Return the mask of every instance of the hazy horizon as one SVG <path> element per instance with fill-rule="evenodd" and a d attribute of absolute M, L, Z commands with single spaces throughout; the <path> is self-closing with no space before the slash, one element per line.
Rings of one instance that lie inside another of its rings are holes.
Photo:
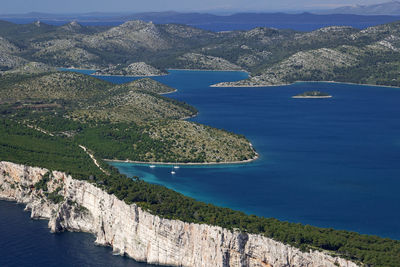
<path fill-rule="evenodd" d="M 3 0 L 1 14 L 47 13 L 56 14 L 108 13 L 130 13 L 171 11 L 182 12 L 203 12 L 218 13 L 247 12 L 299 12 L 328 9 L 344 6 L 354 5 L 358 4 L 363 5 L 379 4 L 388 1 L 372 0 L 357 1 L 355 0 L 329 0 L 325 1 L 305 0 L 300 1 L 292 0 L 269 1 L 261 0 L 254 0 L 249 4 L 244 5 L 242 1 L 238 0 L 204 0 L 200 2 L 177 0 L 171 0 L 167 2 L 163 0 L 138 1 L 126 0 L 116 0 L 112 1 L 98 0 L 70 0 L 66 2 L 58 0 Z"/>

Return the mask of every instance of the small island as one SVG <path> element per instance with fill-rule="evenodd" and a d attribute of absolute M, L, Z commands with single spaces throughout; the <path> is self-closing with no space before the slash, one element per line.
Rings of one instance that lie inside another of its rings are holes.
<path fill-rule="evenodd" d="M 291 97 L 294 98 L 331 98 L 332 96 L 326 93 L 318 91 L 307 91 L 305 92 Z"/>

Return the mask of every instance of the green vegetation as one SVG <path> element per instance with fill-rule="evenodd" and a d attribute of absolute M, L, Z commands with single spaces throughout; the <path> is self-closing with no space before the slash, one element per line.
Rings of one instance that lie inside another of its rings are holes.
<path fill-rule="evenodd" d="M 73 101 L 80 103 L 82 105 L 88 105 L 84 102 L 88 101 L 93 102 L 101 98 L 106 96 L 107 90 L 113 86 L 110 83 L 93 78 L 89 76 L 70 72 L 56 72 L 52 73 L 43 73 L 35 75 L 29 75 L 9 74 L 4 76 L 0 76 L 0 91 L 2 95 L 1 98 L 9 102 L 13 101 L 34 100 L 38 99 L 43 100 L 63 100 L 68 102 Z"/>
<path fill-rule="evenodd" d="M 25 127 L 18 123 L 5 119 L 0 119 L 0 159 L 12 162 L 33 166 L 41 166 L 53 170 L 59 170 L 71 174 L 77 179 L 82 179 L 86 177 L 88 173 L 95 175 L 103 174 L 93 163 L 89 156 L 73 142 L 68 139 L 55 136 L 48 136 L 36 130 Z M 37 188 L 45 189 L 45 185 L 39 183 Z"/>
<path fill-rule="evenodd" d="M 48 172 L 44 175 L 43 175 L 42 179 L 34 185 L 35 189 L 37 190 L 48 191 L 47 183 L 50 181 L 50 173 Z"/>
<path fill-rule="evenodd" d="M 93 150 L 96 156 L 109 159 L 120 159 L 124 160 L 127 159 L 141 161 L 146 161 L 146 159 L 159 158 L 165 157 L 166 150 L 164 149 L 169 145 L 152 139 L 148 134 L 144 133 L 142 128 L 132 123 L 129 124 L 123 123 L 118 124 L 108 124 L 86 129 L 81 133 L 75 137 L 76 141 L 83 144 Z M 146 155 L 152 155 L 147 158 Z"/>
<path fill-rule="evenodd" d="M 362 60 L 358 64 L 353 66 L 350 68 L 337 68 L 334 70 L 335 76 L 331 78 L 339 82 L 346 82 L 364 84 L 372 84 L 390 86 L 400 87 L 400 80 L 398 74 L 400 70 L 400 55 L 393 51 L 381 51 L 367 50 L 363 55 Z"/>
<path fill-rule="evenodd" d="M 263 218 L 200 202 L 159 185 L 149 184 L 138 179 L 131 179 L 123 175 L 119 174 L 117 170 L 98 159 L 102 167 L 108 170 L 111 175 L 106 175 L 97 168 L 87 154 L 82 151 L 76 144 L 63 137 L 52 137 L 9 120 L 2 120 L 0 130 L 0 160 L 42 167 L 52 170 L 58 170 L 71 173 L 74 178 L 91 182 L 129 204 L 134 203 L 156 215 L 166 218 L 177 219 L 188 222 L 201 223 L 220 226 L 229 229 L 238 229 L 244 232 L 261 234 L 274 239 L 300 248 L 305 251 L 309 249 L 325 250 L 337 255 L 372 266 L 396 267 L 400 261 L 400 241 L 392 240 L 375 236 L 362 235 L 354 232 L 320 228 L 311 226 L 285 222 L 270 218 Z M 64 201 L 56 190 L 47 195 L 56 203 Z M 37 184 L 39 189 L 44 186 Z"/>
<path fill-rule="evenodd" d="M 96 185 L 129 204 L 134 203 L 154 214 L 166 218 L 177 219 L 187 222 L 204 223 L 266 236 L 297 247 L 305 251 L 309 249 L 326 250 L 334 254 L 372 266 L 397 266 L 400 261 L 400 242 L 375 236 L 362 235 L 352 232 L 321 228 L 258 217 L 200 202 L 161 186 L 146 183 L 137 178 L 131 179 L 123 175 L 99 158 L 111 158 L 147 161 L 198 162 L 210 161 L 217 162 L 251 159 L 256 155 L 244 137 L 202 125 L 178 120 L 197 114 L 196 109 L 185 103 L 158 95 L 172 90 L 151 80 L 142 80 L 119 86 L 87 76 L 75 73 L 52 72 L 36 74 L 23 74 L 1 73 L 0 82 L 0 160 L 66 172 L 76 179 L 85 180 Z M 260 28 L 249 31 L 222 33 L 212 33 L 180 25 L 155 25 L 138 22 L 131 22 L 106 33 L 109 28 L 59 27 L 40 24 L 18 25 L 0 21 L 0 44 L 8 63 L 0 65 L 1 70 L 17 69 L 31 61 L 37 61 L 53 66 L 106 67 L 110 64 L 121 64 L 125 66 L 133 62 L 145 61 L 159 68 L 187 66 L 184 60 L 176 60 L 187 52 L 222 58 L 226 66 L 232 63 L 250 71 L 262 81 L 272 84 L 293 82 L 299 80 L 329 80 L 399 86 L 400 43 L 390 36 L 400 34 L 400 23 L 378 26 L 364 31 L 348 28 L 329 28 L 308 33 Z M 34 186 L 38 190 L 42 190 L 51 201 L 58 203 L 65 201 L 58 189 L 49 193 L 50 172 Z M 103 173 L 79 146 L 84 145 L 92 151 L 107 174 Z M 137 28 L 146 29 L 138 33 Z"/>
<path fill-rule="evenodd" d="M 372 27 L 365 31 L 358 32 L 353 29 L 336 27 L 318 30 L 301 36 L 294 40 L 287 39 L 287 52 L 278 55 L 274 53 L 275 46 L 270 50 L 271 54 L 262 66 L 255 62 L 251 78 L 232 84 L 239 85 L 270 85 L 289 84 L 298 81 L 329 81 L 396 86 L 400 84 L 398 73 L 400 60 L 400 42 L 391 37 L 399 34 L 400 22 Z M 253 60 L 256 53 L 247 57 Z M 331 38 L 330 44 L 325 43 Z M 308 39 L 310 43 L 304 41 Z"/>
<path fill-rule="evenodd" d="M 61 187 L 57 187 L 53 192 L 49 193 L 45 193 L 46 197 L 55 204 L 58 204 L 64 201 L 64 197 L 58 193 L 63 189 Z"/>
<path fill-rule="evenodd" d="M 33 109 L 58 108 L 57 112 L 66 111 L 65 116 L 81 121 L 95 120 L 115 122 L 121 121 L 126 122 L 141 122 L 156 119 L 170 118 L 175 119 L 192 116 L 198 112 L 195 108 L 183 102 L 161 96 L 157 93 L 166 93 L 174 89 L 149 79 L 140 80 L 124 85 L 115 85 L 90 76 L 71 72 L 55 72 L 32 75 L 9 74 L 0 76 L 0 103 L 6 103 L 13 104 L 15 109 L 29 108 Z"/>
<path fill-rule="evenodd" d="M 400 42 L 396 37 L 400 32 L 400 23 L 396 22 L 372 27 L 362 31 L 349 27 L 329 27 L 309 32 L 301 32 L 263 28 L 256 28 L 249 31 L 239 31 L 220 33 L 214 33 L 182 25 L 156 25 L 135 20 L 113 28 L 107 27 L 86 27 L 78 25 L 51 26 L 43 23 L 22 25 L 4 22 L 0 23 L 0 43 L 5 59 L 0 65 L 0 69 L 14 71 L 36 62 L 36 68 L 46 71 L 51 67 L 70 67 L 98 69 L 109 68 L 123 69 L 133 63 L 144 62 L 159 69 L 174 68 L 213 69 L 244 69 L 250 72 L 253 77 L 258 76 L 253 81 L 265 84 L 278 84 L 309 80 L 363 83 L 398 86 L 400 79 L 397 74 L 400 60 Z M 321 56 L 321 51 L 333 51 L 334 54 Z M 299 53 L 306 54 L 306 58 L 298 58 Z M 139 67 L 140 72 L 147 67 Z"/>
<path fill-rule="evenodd" d="M 101 158 L 150 162 L 179 162 L 183 163 L 222 162 L 240 161 L 255 158 L 255 153 L 249 144 L 248 140 L 242 136 L 238 136 L 231 133 L 202 125 L 179 120 L 164 120 L 162 121 L 156 121 L 143 125 L 137 125 L 132 123 L 104 124 L 93 127 L 87 128 L 75 136 L 75 140 L 79 143 L 83 144 L 93 150 L 96 156 Z"/>
<path fill-rule="evenodd" d="M 372 27 L 367 30 L 362 31 L 349 27 L 330 27 L 304 33 L 287 30 L 281 30 L 265 28 L 258 28 L 248 31 L 237 31 L 226 33 L 213 33 L 182 25 L 157 25 L 137 21 L 126 23 L 118 27 L 86 27 L 79 25 L 52 26 L 41 23 L 40 27 L 36 24 L 18 25 L 6 22 L 0 23 L 0 37 L 4 38 L 0 42 L 7 59 L 0 67 L 4 70 L 16 70 L 35 61 L 45 65 L 52 67 L 71 66 L 96 69 L 114 66 L 118 69 L 136 62 L 145 62 L 159 68 L 192 68 L 197 69 L 240 68 L 250 71 L 252 75 L 263 78 L 257 80 L 268 84 L 289 83 L 299 80 L 304 81 L 310 80 L 347 82 L 397 86 L 400 80 L 397 74 L 400 58 L 400 42 L 394 37 L 400 33 L 400 23 L 396 22 Z M 340 53 L 320 57 L 320 52 L 326 50 Z M 299 52 L 309 56 L 298 61 Z M 185 60 L 190 55 L 191 60 Z M 271 72 L 277 76 L 270 76 Z"/>
<path fill-rule="evenodd" d="M 166 148 L 170 156 L 167 161 L 178 162 L 228 162 L 241 161 L 255 158 L 256 154 L 249 142 L 244 136 L 238 135 L 199 124 L 185 121 L 168 120 L 149 123 L 145 131 L 154 139 L 170 145 Z M 180 154 L 181 159 L 175 157 Z"/>
<path fill-rule="evenodd" d="M 137 80 L 127 83 L 120 85 L 120 87 L 126 87 L 133 90 L 137 90 L 152 93 L 159 94 L 163 94 L 170 93 L 175 91 L 175 89 L 150 78 L 143 78 L 138 80 Z"/>
<path fill-rule="evenodd" d="M 58 194 L 58 192 L 51 192 L 46 195 L 47 198 L 55 204 L 58 204 L 64 201 L 64 197 L 63 196 Z"/>
<path fill-rule="evenodd" d="M 89 76 L 70 72 L 57 72 L 33 75 L 7 75 L 3 76 L 5 82 L 0 81 L 0 114 L 36 129 L 52 135 L 68 137 L 94 151 L 96 155 L 103 158 L 124 160 L 168 162 L 226 162 L 246 160 L 254 158 L 255 153 L 245 138 L 228 132 L 181 120 L 179 119 L 192 116 L 198 112 L 195 108 L 183 102 L 158 95 L 162 93 L 170 92 L 174 89 L 148 78 L 121 85 L 114 85 Z"/>

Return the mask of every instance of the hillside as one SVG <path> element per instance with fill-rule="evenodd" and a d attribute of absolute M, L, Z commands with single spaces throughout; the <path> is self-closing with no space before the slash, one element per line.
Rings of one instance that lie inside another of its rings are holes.
<path fill-rule="evenodd" d="M 368 266 L 398 266 L 400 241 L 346 231 L 321 228 L 252 215 L 200 202 L 158 185 L 146 183 L 138 177 L 126 178 L 102 159 L 126 161 L 182 163 L 228 163 L 247 162 L 257 158 L 257 154 L 249 141 L 243 136 L 184 120 L 197 114 L 197 110 L 189 104 L 160 95 L 175 90 L 148 78 L 121 85 L 115 85 L 90 76 L 69 72 L 52 71 L 58 66 L 71 66 L 104 69 L 111 65 L 124 67 L 138 61 L 161 69 L 172 67 L 211 69 L 239 68 L 250 71 L 252 75 L 249 80 L 224 85 L 249 85 L 253 86 L 274 85 L 302 80 L 329 80 L 396 85 L 400 83 L 399 72 L 399 39 L 400 25 L 396 23 L 372 27 L 362 31 L 348 27 L 330 27 L 307 33 L 258 27 L 249 31 L 213 33 L 182 25 L 158 25 L 134 20 L 115 27 L 88 28 L 76 23 L 53 27 L 39 22 L 26 25 L 0 23 L 5 65 L 0 76 L 0 191 L 2 196 L 33 197 L 37 214 L 48 213 L 53 220 L 54 230 L 63 230 L 62 224 L 75 220 L 85 224 L 89 219 L 96 222 L 98 233 L 105 236 L 105 231 L 114 225 L 110 220 L 107 224 L 94 220 L 99 212 L 119 212 L 123 209 L 112 209 L 113 205 L 129 205 L 129 213 L 121 213 L 124 221 L 128 214 L 138 214 L 139 208 L 146 211 L 145 216 L 159 215 L 149 224 L 152 230 L 158 222 L 168 223 L 167 219 L 187 222 L 181 229 L 190 232 L 194 225 L 204 230 L 211 225 L 225 228 L 224 233 L 218 229 L 218 240 L 207 234 L 212 245 L 225 241 L 229 243 L 220 254 L 221 263 L 228 261 L 243 263 L 243 257 L 259 266 L 277 263 L 257 254 L 249 254 L 242 249 L 250 237 L 259 240 L 269 238 L 284 244 L 276 251 L 260 242 L 250 243 L 252 251 L 264 247 L 281 258 L 284 266 L 293 265 L 292 256 L 316 254 L 334 258 L 328 266 L 340 265 L 335 256 Z M 76 202 L 76 194 L 96 191 L 100 192 L 98 212 L 86 217 L 87 201 Z M 108 236 L 103 243 L 115 245 L 114 241 L 125 238 L 119 230 L 116 235 Z M 172 239 L 175 244 L 185 247 L 180 241 L 185 236 L 185 232 Z M 165 241 L 172 228 L 167 225 L 160 236 Z M 195 237 L 203 240 L 204 231 L 198 231 Z M 234 239 L 227 239 L 227 232 L 236 233 Z M 188 247 L 190 256 L 199 254 Z M 93 233 L 92 228 L 86 224 L 85 230 Z M 305 261 L 300 258 L 299 265 L 308 265 Z M 105 207 L 102 200 L 111 199 Z M 120 247 L 115 252 L 123 252 L 125 247 Z M 41 209 L 47 205 L 55 209 Z M 83 187 L 91 190 L 78 191 Z"/>
<path fill-rule="evenodd" d="M 118 86 L 121 87 L 127 87 L 131 89 L 132 90 L 142 90 L 146 92 L 154 93 L 159 94 L 164 94 L 171 93 L 176 91 L 177 90 L 173 88 L 149 78 L 143 78 L 131 82 L 120 85 Z"/>
<path fill-rule="evenodd" d="M 49 101 L 56 100 L 75 101 L 82 104 L 92 98 L 99 96 L 106 96 L 105 92 L 102 88 L 110 88 L 111 84 L 85 75 L 69 72 L 55 72 L 51 73 L 45 73 L 29 75 L 25 74 L 7 74 L 0 77 L 0 87 L 1 93 L 0 100 L 12 102 L 27 100 L 42 100 Z"/>
<path fill-rule="evenodd" d="M 166 75 L 167 73 L 157 69 L 152 66 L 149 65 L 144 62 L 136 62 L 130 64 L 126 66 L 120 64 L 111 66 L 107 68 L 96 71 L 93 75 L 110 75 L 131 76 L 153 76 Z"/>
<path fill-rule="evenodd" d="M 0 77 L 0 115 L 6 118 L 11 118 L 23 124 L 48 134 L 72 139 L 89 148 L 102 158 L 106 158 L 123 160 L 127 159 L 148 162 L 152 161 L 167 162 L 229 162 L 253 159 L 257 156 L 247 139 L 243 137 L 228 132 L 180 120 L 197 114 L 197 110 L 188 104 L 159 95 L 175 91 L 174 89 L 148 78 L 137 80 L 127 84 L 115 85 L 90 76 L 71 72 L 51 72 L 38 74 L 6 74 Z"/>
<path fill-rule="evenodd" d="M 219 57 L 212 56 L 194 53 L 188 53 L 178 57 L 174 63 L 180 68 L 187 69 L 192 69 L 213 70 L 241 70 L 241 67 L 230 62 L 229 61 Z"/>
<path fill-rule="evenodd" d="M 265 86 L 287 84 L 299 81 L 327 81 L 348 82 L 366 84 L 400 86 L 400 79 L 398 75 L 398 67 L 400 63 L 399 37 L 400 23 L 393 23 L 369 28 L 361 31 L 357 31 L 345 28 L 336 28 L 337 36 L 340 36 L 337 41 L 328 46 L 325 44 L 320 48 L 308 49 L 284 56 L 271 65 L 260 67 L 249 79 L 233 83 L 221 83 L 214 86 Z M 307 34 L 314 46 L 324 44 L 319 41 L 322 33 L 313 32 Z M 342 35 L 350 30 L 351 34 L 344 36 Z M 332 32 L 332 29 L 326 29 L 327 32 Z"/>
<path fill-rule="evenodd" d="M 17 195 L 26 198 L 31 194 L 38 197 L 36 202 L 44 206 L 36 210 L 41 214 L 46 214 L 46 204 L 57 205 L 55 208 L 59 211 L 65 210 L 66 204 L 74 205 L 77 212 L 85 210 L 71 200 L 63 189 L 70 190 L 72 183 L 87 183 L 109 194 L 107 198 L 111 196 L 119 199 L 129 205 L 134 204 L 151 213 L 165 219 L 179 220 L 184 222 L 200 224 L 204 227 L 219 226 L 239 234 L 235 240 L 248 240 L 243 238 L 252 234 L 257 234 L 261 238 L 267 237 L 291 247 L 299 248 L 295 254 L 297 258 L 300 253 L 319 253 L 319 266 L 325 266 L 321 261 L 321 256 L 328 255 L 350 259 L 354 262 L 381 267 L 398 266 L 400 242 L 375 236 L 361 235 L 354 232 L 320 228 L 311 226 L 285 222 L 270 218 L 259 217 L 254 215 L 247 215 L 241 212 L 200 202 L 161 186 L 147 183 L 137 179 L 132 179 L 118 173 L 116 169 L 108 165 L 98 157 L 97 160 L 107 173 L 103 173 L 94 163 L 92 159 L 74 142 L 68 139 L 57 136 L 51 136 L 7 119 L 0 119 L 0 164 L 2 168 L 0 172 L 0 194 L 4 197 L 11 197 L 8 193 L 12 190 L 20 190 Z M 285 266 L 292 263 L 282 248 L 273 253 L 284 259 L 287 263 L 279 266 Z M 37 166 L 48 170 L 33 170 L 28 166 Z M 121 209 L 112 209 L 110 205 L 102 211 L 109 212 Z M 330 266 L 338 265 L 338 260 L 329 261 Z M 26 179 L 35 175 L 38 176 L 28 183 Z M 78 216 L 66 216 L 72 219 L 82 218 L 76 212 Z M 87 208 L 94 207 L 92 198 L 90 204 Z M 26 166 L 17 166 L 13 163 L 24 164 Z M 348 262 L 341 266 L 350 266 Z M 253 245 L 254 249 L 261 245 Z M 185 226 L 177 229 L 186 229 Z M 57 206 L 62 204 L 64 208 Z M 169 232 L 173 229 L 168 227 Z"/>
<path fill-rule="evenodd" d="M 357 53 L 352 54 L 350 49 L 342 52 L 334 49 L 322 48 L 321 49 L 311 50 L 303 52 L 299 52 L 276 64 L 266 69 L 262 70 L 260 74 L 249 79 L 230 83 L 221 83 L 213 86 L 267 86 L 287 84 L 300 80 L 311 81 L 322 81 L 327 80 L 336 75 L 337 68 L 345 68 L 355 66 L 357 62 Z M 347 48 L 344 46 L 343 50 Z"/>
<path fill-rule="evenodd" d="M 98 75 L 137 75 L 141 76 L 166 74 L 164 70 L 170 68 L 216 70 L 244 70 L 250 72 L 251 76 L 250 80 L 231 84 L 223 84 L 219 86 L 261 86 L 291 83 L 297 80 L 304 81 L 312 80 L 353 82 L 395 86 L 400 84 L 400 78 L 395 71 L 400 61 L 399 41 L 400 23 L 389 23 L 360 30 L 345 26 L 332 26 L 308 32 L 300 32 L 259 27 L 247 31 L 211 32 L 183 25 L 171 24 L 162 25 L 140 21 L 130 21 L 116 27 L 86 27 L 73 22 L 62 26 L 53 26 L 38 22 L 30 24 L 20 25 L 4 22 L 0 23 L 0 71 L 12 71 L 26 69 L 32 72 L 47 71 L 54 67 L 68 67 L 98 69 Z"/>
<path fill-rule="evenodd" d="M 325 14 L 329 13 L 330 14 L 346 14 L 369 15 L 400 15 L 400 2 L 398 1 L 388 1 L 390 2 L 385 2 L 376 4 L 366 5 L 361 5 L 345 6 L 326 11 L 321 13 Z"/>

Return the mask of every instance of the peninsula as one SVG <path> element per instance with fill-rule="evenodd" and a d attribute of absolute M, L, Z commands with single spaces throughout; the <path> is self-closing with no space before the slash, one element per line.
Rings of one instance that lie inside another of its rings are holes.
<path fill-rule="evenodd" d="M 197 115 L 197 110 L 188 104 L 160 95 L 175 91 L 175 89 L 148 78 L 141 79 L 121 85 L 115 85 L 90 76 L 71 72 L 52 72 L 26 75 L 11 73 L 0 76 L 0 89 L 2 93 L 0 97 L 1 106 L 6 118 L 12 118 L 25 125 L 29 125 L 52 135 L 63 135 L 93 151 L 99 157 L 114 160 L 124 160 L 146 162 L 201 163 L 215 163 L 246 162 L 257 158 L 257 154 L 248 140 L 243 136 L 196 123 L 183 120 Z"/>
<path fill-rule="evenodd" d="M 98 75 L 122 75 L 141 76 L 164 75 L 167 69 L 236 70 L 248 71 L 250 78 L 241 81 L 219 83 L 218 86 L 238 86 L 243 87 L 284 85 L 300 81 L 326 81 L 389 86 L 400 86 L 400 77 L 396 70 L 400 60 L 400 21 L 371 27 L 361 30 L 346 26 L 331 26 L 308 32 L 300 32 L 259 27 L 247 31 L 211 32 L 184 25 L 170 24 L 157 24 L 137 20 L 126 22 L 118 26 L 84 26 L 74 22 L 61 26 L 54 26 L 39 22 L 23 25 L 6 22 L 0 22 L 0 72 L 4 73 L 17 71 L 28 73 L 41 71 L 49 71 L 53 68 L 70 67 L 81 69 L 96 69 Z"/>
<path fill-rule="evenodd" d="M 0 159 L 0 198 L 26 203 L 34 218 L 47 218 L 52 231 L 82 231 L 96 234 L 98 244 L 111 245 L 115 252 L 141 261 L 169 265 L 197 266 L 200 259 L 208 258 L 203 266 L 240 266 L 239 262 L 245 262 L 249 266 L 285 266 L 292 264 L 300 266 L 355 266 L 360 263 L 373 264 L 377 266 L 397 266 L 400 242 L 351 232 L 320 228 L 249 215 L 233 210 L 199 202 L 162 186 L 147 183 L 139 179 L 126 177 L 105 162 L 103 158 L 147 162 L 216 163 L 241 161 L 246 162 L 258 156 L 246 137 L 180 119 L 197 114 L 196 110 L 187 104 L 159 95 L 172 90 L 148 79 L 121 85 L 114 85 L 89 76 L 70 72 L 54 72 L 37 74 L 7 74 L 0 77 L 1 100 Z M 170 248 L 180 255 L 187 255 L 177 258 L 167 252 Z M 206 239 L 198 240 L 200 233 L 208 233 Z M 115 218 L 114 223 L 109 223 L 109 218 Z M 378 241 L 382 246 L 374 246 Z"/>
<path fill-rule="evenodd" d="M 248 162 L 257 158 L 257 153 L 246 137 L 223 130 L 184 120 L 197 114 L 196 108 L 185 103 L 162 95 L 176 90 L 148 78 L 125 84 L 116 85 L 91 76 L 70 72 L 58 72 L 55 68 L 65 66 L 103 70 L 96 74 L 131 75 L 135 73 L 150 74 L 167 69 L 244 69 L 252 74 L 248 80 L 222 84 L 221 86 L 257 86 L 287 84 L 297 81 L 340 81 L 400 86 L 400 78 L 397 72 L 400 52 L 400 23 L 381 25 L 361 31 L 350 27 L 329 27 L 307 33 L 264 28 L 242 31 L 214 33 L 183 25 L 170 24 L 158 25 L 141 21 L 131 21 L 115 27 L 88 27 L 73 23 L 62 26 L 52 26 L 40 22 L 24 25 L 0 22 L 0 198 L 26 204 L 33 217 L 49 219 L 49 226 L 53 232 L 68 230 L 94 233 L 98 244 L 112 246 L 115 253 L 150 263 L 180 266 L 330 266 L 353 267 L 359 265 L 394 267 L 400 262 L 400 241 L 341 230 L 327 229 L 256 216 L 200 202 L 159 185 L 147 183 L 136 177 L 130 178 L 121 174 L 102 159 L 143 162 L 184 163 L 217 163 Z"/>

